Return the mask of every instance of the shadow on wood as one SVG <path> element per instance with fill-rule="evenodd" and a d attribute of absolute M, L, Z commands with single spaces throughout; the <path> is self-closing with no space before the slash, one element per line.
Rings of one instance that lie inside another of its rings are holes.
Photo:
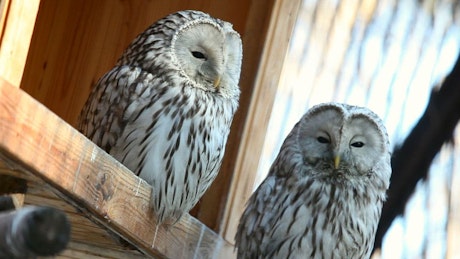
<path fill-rule="evenodd" d="M 0 198 L 0 212 L 5 211 L 13 210 L 15 209 L 15 205 L 12 197 L 8 195 L 1 195 Z"/>
<path fill-rule="evenodd" d="M 26 193 L 27 189 L 27 184 L 25 180 L 23 179 L 8 175 L 4 175 L 0 174 L 0 195 L 8 194 L 21 193 Z"/>

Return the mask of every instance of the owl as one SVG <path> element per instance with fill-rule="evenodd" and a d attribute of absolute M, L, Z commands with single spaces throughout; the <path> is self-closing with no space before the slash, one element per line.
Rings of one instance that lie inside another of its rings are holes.
<path fill-rule="evenodd" d="M 377 115 L 365 108 L 336 103 L 326 103 L 315 106 L 308 111 L 294 127 L 285 140 L 266 178 L 250 198 L 240 221 L 236 236 L 236 247 L 238 251 L 238 258 L 369 258 L 373 245 L 374 237 L 391 175 L 389 142 L 385 127 Z"/>
<path fill-rule="evenodd" d="M 194 206 L 215 178 L 221 165 L 232 120 L 238 106 L 240 91 L 238 86 L 242 59 L 242 43 L 239 35 L 228 22 L 220 20 L 200 11 L 187 10 L 177 12 L 160 19 L 135 38 L 122 55 L 115 66 L 98 81 L 82 110 L 79 118 L 78 129 L 91 140 L 152 186 L 151 204 L 158 224 L 176 222 Z"/>

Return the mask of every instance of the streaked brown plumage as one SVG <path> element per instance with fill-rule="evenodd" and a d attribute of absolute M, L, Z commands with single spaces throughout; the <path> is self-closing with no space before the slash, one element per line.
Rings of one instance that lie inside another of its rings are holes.
<path fill-rule="evenodd" d="M 369 258 L 372 248 L 375 234 L 391 173 L 389 142 L 385 128 L 378 116 L 366 108 L 334 103 L 326 103 L 314 107 L 307 112 L 296 125 L 285 140 L 276 159 L 271 168 L 267 177 L 251 197 L 241 218 L 236 237 L 236 246 L 238 250 L 238 258 Z"/>

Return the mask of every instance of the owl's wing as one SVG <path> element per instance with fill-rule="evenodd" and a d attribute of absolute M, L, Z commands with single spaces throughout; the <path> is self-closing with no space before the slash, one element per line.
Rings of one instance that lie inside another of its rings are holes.
<path fill-rule="evenodd" d="M 79 118 L 78 129 L 92 141 L 109 153 L 116 143 L 118 139 L 123 133 L 125 126 L 129 121 L 134 119 L 148 103 L 152 101 L 152 90 L 150 86 L 154 79 L 152 74 L 142 71 L 141 68 L 124 65 L 115 67 L 101 78 L 92 92 Z"/>
<path fill-rule="evenodd" d="M 256 190 L 249 200 L 245 212 L 241 218 L 236 237 L 236 242 L 238 245 L 238 254 L 244 258 L 253 258 L 266 255 L 261 253 L 262 251 L 267 252 L 268 248 L 263 246 L 272 245 L 266 243 L 267 238 L 270 234 L 280 211 L 279 206 L 278 198 L 283 186 L 279 181 L 285 181 L 273 175 L 269 175 Z"/>

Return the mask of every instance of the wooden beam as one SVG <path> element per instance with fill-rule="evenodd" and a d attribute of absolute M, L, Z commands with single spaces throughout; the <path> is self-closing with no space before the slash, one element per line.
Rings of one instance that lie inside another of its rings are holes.
<path fill-rule="evenodd" d="M 249 109 L 236 162 L 232 183 L 229 194 L 229 200 L 226 205 L 223 221 L 224 228 L 222 232 L 223 237 L 233 244 L 239 219 L 245 207 L 246 202 L 252 193 L 255 178 L 259 163 L 259 158 L 261 154 L 270 117 L 277 90 L 283 64 L 287 51 L 301 1 L 297 0 L 288 1 L 286 0 L 276 0 L 271 15 L 271 19 L 263 49 L 262 59 L 260 62 L 251 103 Z"/>
<path fill-rule="evenodd" d="M 102 150 L 49 110 L 20 89 L 0 79 L 0 141 L 0 159 L 5 162 L 0 172 L 10 171 L 22 175 L 27 179 L 42 179 L 43 183 L 34 180 L 27 189 L 40 201 L 40 193 L 56 193 L 59 201 L 75 208 L 75 214 L 84 220 L 88 217 L 97 222 L 99 227 L 116 233 L 147 255 L 171 258 L 209 257 L 228 258 L 234 257 L 232 246 L 193 217 L 186 215 L 176 225 L 167 227 L 157 227 L 149 205 L 151 187 Z M 37 182 L 35 188 L 33 182 Z"/>

